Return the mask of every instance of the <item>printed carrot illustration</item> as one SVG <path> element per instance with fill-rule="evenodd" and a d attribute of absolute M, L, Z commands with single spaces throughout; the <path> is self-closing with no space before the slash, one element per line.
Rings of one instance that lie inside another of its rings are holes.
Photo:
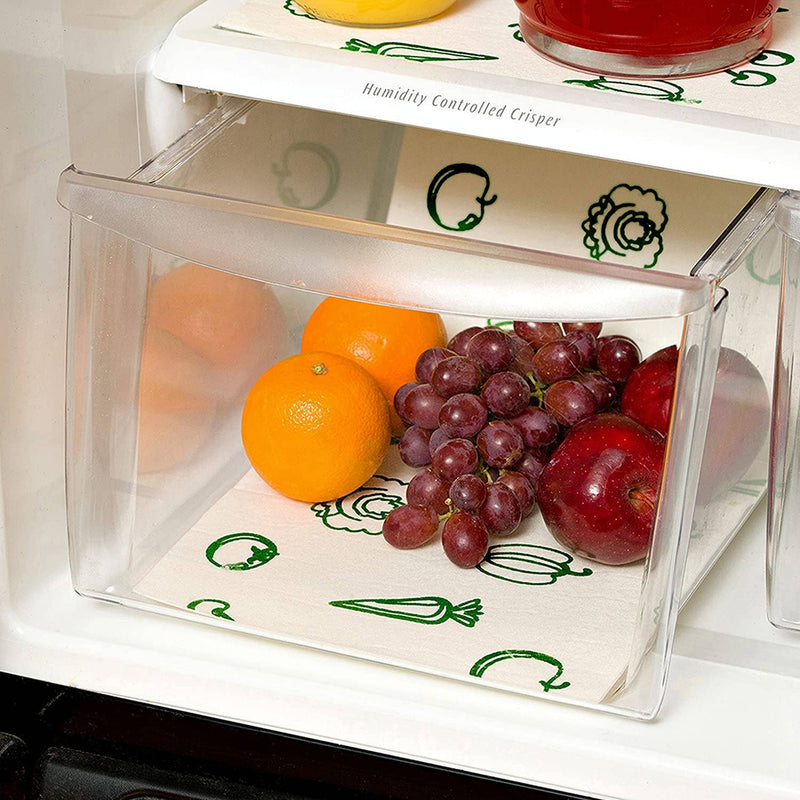
<path fill-rule="evenodd" d="M 349 40 L 340 49 L 398 58 L 421 62 L 438 61 L 462 61 L 485 60 L 497 60 L 496 56 L 477 53 L 440 48 L 412 43 L 396 41 L 389 41 L 372 44 L 364 40 L 354 38 Z"/>
<path fill-rule="evenodd" d="M 423 597 L 359 599 L 331 601 L 330 605 L 350 610 L 429 625 L 442 623 L 450 619 L 467 627 L 473 627 L 483 612 L 480 599 L 476 598 L 455 605 L 445 598 L 434 596 L 421 596 Z"/>

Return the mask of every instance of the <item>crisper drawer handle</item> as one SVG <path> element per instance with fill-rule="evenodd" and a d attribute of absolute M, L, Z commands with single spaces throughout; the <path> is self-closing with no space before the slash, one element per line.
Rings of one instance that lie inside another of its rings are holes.
<path fill-rule="evenodd" d="M 590 260 L 397 227 L 248 202 L 80 172 L 71 167 L 60 175 L 58 202 L 73 214 L 138 242 L 179 257 L 281 285 L 435 311 L 518 319 L 589 320 L 639 319 L 681 317 L 713 303 L 714 287 L 710 281 L 700 278 L 599 263 Z"/>

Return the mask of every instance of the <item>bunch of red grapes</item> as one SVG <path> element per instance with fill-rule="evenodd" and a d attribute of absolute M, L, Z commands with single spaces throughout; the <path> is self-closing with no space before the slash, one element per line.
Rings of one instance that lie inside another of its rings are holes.
<path fill-rule="evenodd" d="M 392 546 L 402 549 L 417 548 L 437 534 L 443 518 L 442 545 L 448 559 L 464 569 L 478 565 L 487 553 L 490 537 L 510 535 L 535 508 L 536 483 L 551 454 L 571 427 L 593 414 L 618 408 L 621 389 L 641 359 L 640 349 L 632 339 L 620 335 L 600 336 L 601 323 L 516 322 L 508 332 L 497 326 L 467 328 L 454 336 L 444 348 L 431 348 L 420 354 L 416 366 L 416 381 L 400 387 L 394 398 L 394 406 L 407 428 L 399 442 L 399 454 L 404 463 L 419 470 L 407 487 L 406 505 L 394 509 L 384 520 L 383 536 Z"/>

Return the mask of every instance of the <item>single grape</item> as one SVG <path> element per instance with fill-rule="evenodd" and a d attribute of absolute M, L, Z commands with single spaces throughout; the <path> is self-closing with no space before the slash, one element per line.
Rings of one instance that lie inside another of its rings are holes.
<path fill-rule="evenodd" d="M 600 372 L 610 379 L 613 383 L 618 384 L 624 383 L 641 360 L 641 353 L 636 343 L 628 337 L 617 335 L 602 337 L 598 340 L 597 357 L 597 366 Z"/>
<path fill-rule="evenodd" d="M 538 382 L 548 385 L 557 381 L 569 378 L 576 374 L 580 368 L 580 356 L 575 345 L 562 338 L 545 344 L 537 350 L 533 360 L 533 372 Z"/>
<path fill-rule="evenodd" d="M 581 420 L 596 413 L 598 409 L 597 401 L 594 395 L 588 387 L 576 380 L 563 380 L 552 384 L 545 392 L 544 399 L 544 407 L 563 427 L 571 427 Z"/>
<path fill-rule="evenodd" d="M 398 450 L 401 460 L 410 467 L 422 467 L 428 465 L 431 460 L 430 442 L 431 431 L 413 424 L 405 430 L 398 444 Z"/>
<path fill-rule="evenodd" d="M 483 400 L 476 395 L 467 393 L 460 393 L 446 400 L 441 407 L 438 417 L 438 424 L 451 438 L 470 438 L 476 435 L 486 424 L 488 417 L 488 410 Z"/>
<path fill-rule="evenodd" d="M 587 387 L 595 397 L 598 405 L 598 411 L 603 411 L 612 407 L 619 400 L 619 393 L 615 385 L 605 376 L 598 372 L 589 371 L 581 373 L 574 378 Z"/>
<path fill-rule="evenodd" d="M 441 347 L 432 347 L 423 351 L 419 356 L 416 363 L 415 370 L 416 379 L 418 383 L 431 383 L 431 377 L 435 367 L 444 360 L 457 354 L 455 352 Z"/>
<path fill-rule="evenodd" d="M 447 398 L 460 393 L 469 393 L 477 391 L 481 385 L 482 375 L 479 366 L 474 362 L 463 356 L 454 356 L 444 360 L 435 366 L 431 378 L 431 384 L 442 397 Z"/>
<path fill-rule="evenodd" d="M 584 329 L 576 329 L 565 333 L 564 340 L 573 344 L 578 352 L 580 359 L 579 369 L 582 370 L 593 368 L 596 364 L 597 341 L 595 336 L 591 333 Z"/>
<path fill-rule="evenodd" d="M 512 361 L 515 355 L 515 346 L 513 340 L 504 332 L 500 329 L 495 327 L 488 327 L 475 334 L 468 342 L 466 353 L 467 357 L 476 362 L 482 371 L 486 375 L 505 370 Z"/>
<path fill-rule="evenodd" d="M 533 359 L 535 355 L 535 348 L 516 334 L 509 334 L 514 342 L 516 347 L 516 353 L 508 368 L 527 379 L 533 372 Z"/>
<path fill-rule="evenodd" d="M 476 440 L 478 450 L 482 458 L 488 465 L 502 469 L 510 467 L 521 457 L 524 447 L 522 436 L 515 426 L 509 422 L 502 420 L 497 420 L 487 424 L 478 434 Z"/>
<path fill-rule="evenodd" d="M 498 478 L 498 482 L 506 485 L 511 489 L 518 501 L 521 509 L 522 518 L 528 517 L 535 507 L 535 494 L 533 486 L 528 478 L 520 472 L 510 470 L 505 472 Z"/>
<path fill-rule="evenodd" d="M 498 481 L 487 485 L 486 497 L 478 512 L 478 516 L 485 526 L 490 535 L 507 535 L 516 530 L 522 520 L 522 512 L 520 504 L 511 488 L 505 484 Z"/>
<path fill-rule="evenodd" d="M 474 335 L 480 332 L 484 328 L 477 326 L 473 326 L 456 333 L 447 344 L 447 349 L 451 350 L 461 356 L 465 356 L 468 342 Z"/>
<path fill-rule="evenodd" d="M 416 382 L 408 382 L 398 388 L 393 398 L 393 405 L 396 412 L 403 422 L 404 424 L 408 425 L 412 424 L 403 416 L 402 405 L 405 398 L 412 389 L 417 386 Z"/>
<path fill-rule="evenodd" d="M 476 511 L 484 501 L 486 494 L 486 483 L 475 474 L 467 474 L 457 477 L 452 483 L 449 490 L 449 497 L 453 505 L 458 509 L 465 511 Z"/>
<path fill-rule="evenodd" d="M 602 328 L 602 322 L 563 322 L 562 326 L 565 333 L 576 330 L 585 330 L 592 334 L 595 338 L 600 335 Z"/>
<path fill-rule="evenodd" d="M 480 393 L 490 412 L 501 417 L 513 416 L 520 413 L 529 405 L 531 394 L 530 387 L 526 380 L 514 371 L 505 371 L 491 374 L 484 383 Z"/>
<path fill-rule="evenodd" d="M 559 323 L 555 322 L 527 321 L 515 321 L 513 324 L 513 329 L 515 333 L 531 345 L 536 350 L 549 342 L 557 340 L 563 336 L 563 332 Z"/>
<path fill-rule="evenodd" d="M 438 516 L 432 508 L 409 505 L 404 505 L 394 509 L 384 518 L 382 530 L 384 537 L 389 544 L 398 549 L 411 549 L 421 546 L 431 539 L 437 532 L 439 524 Z"/>
<path fill-rule="evenodd" d="M 458 476 L 473 473 L 477 470 L 479 463 L 479 456 L 474 444 L 466 438 L 453 438 L 438 447 L 431 460 L 431 468 L 441 478 L 449 484 Z"/>
<path fill-rule="evenodd" d="M 555 441 L 559 432 L 559 425 L 555 418 L 545 409 L 535 406 L 527 406 L 520 414 L 507 418 L 521 434 L 524 446 L 528 448 L 534 447 L 547 447 Z"/>
<path fill-rule="evenodd" d="M 450 487 L 449 483 L 436 474 L 430 467 L 417 473 L 409 482 L 406 492 L 406 502 L 412 506 L 420 506 L 433 509 L 437 515 L 444 515 L 450 510 L 447 503 Z"/>
<path fill-rule="evenodd" d="M 442 544 L 446 555 L 451 562 L 462 568 L 473 568 L 482 561 L 488 550 L 488 533 L 485 525 L 476 515 L 468 512 L 458 511 L 448 518 L 445 522 L 442 534 Z"/>
<path fill-rule="evenodd" d="M 431 457 L 441 444 L 453 438 L 441 428 L 437 428 L 432 431 L 429 443 Z"/>
<path fill-rule="evenodd" d="M 432 430 L 438 427 L 438 416 L 444 402 L 443 398 L 437 394 L 430 384 L 417 384 L 404 396 L 399 414 L 401 418 L 407 420 L 413 425 Z"/>
<path fill-rule="evenodd" d="M 531 448 L 525 450 L 520 458 L 514 466 L 514 471 L 521 473 L 527 478 L 535 490 L 540 476 L 549 459 L 546 453 L 541 450 Z"/>

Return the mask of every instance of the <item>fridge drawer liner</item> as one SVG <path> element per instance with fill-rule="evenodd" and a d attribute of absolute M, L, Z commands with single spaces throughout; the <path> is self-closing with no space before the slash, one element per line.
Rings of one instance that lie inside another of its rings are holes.
<path fill-rule="evenodd" d="M 611 263 L 686 275 L 715 244 L 719 237 L 758 191 L 754 186 L 605 160 L 410 127 L 404 131 L 386 222 L 418 229 L 455 235 L 473 240 L 486 240 Z"/>

